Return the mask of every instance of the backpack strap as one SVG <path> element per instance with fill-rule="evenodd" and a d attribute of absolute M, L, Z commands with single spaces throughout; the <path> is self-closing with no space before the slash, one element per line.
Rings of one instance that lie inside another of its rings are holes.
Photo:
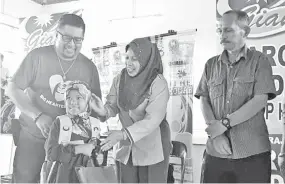
<path fill-rule="evenodd" d="M 101 132 L 100 126 L 100 122 L 99 120 L 95 118 L 90 116 L 90 121 L 92 132 L 92 138 L 98 138 L 99 140 L 100 136 L 100 130 Z"/>
<path fill-rule="evenodd" d="M 84 143 L 80 140 L 81 141 L 69 141 L 71 140 L 72 130 L 72 123 L 71 119 L 67 116 L 65 115 L 63 115 L 58 117 L 60 121 L 60 129 L 58 141 L 58 144 L 81 144 Z M 98 119 L 91 117 L 90 116 L 90 121 L 92 132 L 92 138 L 100 138 L 100 130 L 101 132 L 100 126 L 100 122 Z"/>
<path fill-rule="evenodd" d="M 70 141 L 72 132 L 72 122 L 71 120 L 68 116 L 64 115 L 63 115 L 58 117 L 60 122 L 60 131 L 59 133 L 58 144 L 62 144 L 67 143 Z"/>

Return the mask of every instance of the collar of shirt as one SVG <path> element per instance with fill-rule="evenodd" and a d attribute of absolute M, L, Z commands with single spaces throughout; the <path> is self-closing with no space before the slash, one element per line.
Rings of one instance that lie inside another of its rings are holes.
<path fill-rule="evenodd" d="M 234 64 L 239 61 L 240 61 L 241 58 L 244 58 L 246 61 L 248 57 L 248 50 L 249 50 L 245 44 L 241 49 L 239 53 L 236 58 L 235 62 L 232 64 Z M 228 54 L 226 50 L 225 49 L 219 57 L 218 60 L 223 62 L 227 64 L 229 64 Z"/>

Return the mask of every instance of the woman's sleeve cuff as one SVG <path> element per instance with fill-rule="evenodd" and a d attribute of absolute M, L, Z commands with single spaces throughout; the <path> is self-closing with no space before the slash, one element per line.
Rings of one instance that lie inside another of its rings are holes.
<path fill-rule="evenodd" d="M 130 140 L 131 144 L 134 144 L 134 142 L 130 133 L 127 128 L 123 128 L 122 130 L 124 135 L 124 132 L 126 134 L 128 139 Z"/>

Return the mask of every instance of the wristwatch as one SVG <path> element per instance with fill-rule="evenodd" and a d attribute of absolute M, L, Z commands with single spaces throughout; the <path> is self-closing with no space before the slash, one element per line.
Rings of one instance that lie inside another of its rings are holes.
<path fill-rule="evenodd" d="M 223 118 L 221 121 L 222 124 L 228 129 L 230 129 L 231 128 L 230 121 L 228 118 Z"/>

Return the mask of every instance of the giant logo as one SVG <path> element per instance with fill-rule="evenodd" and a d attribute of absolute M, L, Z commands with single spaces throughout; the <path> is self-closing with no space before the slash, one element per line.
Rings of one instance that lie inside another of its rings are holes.
<path fill-rule="evenodd" d="M 25 44 L 25 51 L 28 52 L 36 48 L 51 45 L 53 45 L 55 41 L 55 30 L 57 26 L 58 21 L 62 15 L 68 13 L 72 13 L 81 16 L 82 14 L 82 10 L 76 10 L 76 11 L 51 14 L 41 14 L 37 16 L 33 16 L 22 19 L 20 19 L 21 21 L 20 28 L 23 40 L 24 40 Z"/>
<path fill-rule="evenodd" d="M 248 38 L 258 38 L 270 36 L 275 35 L 281 33 L 285 31 L 285 0 L 217 0 L 217 18 L 221 17 L 222 14 L 229 10 L 236 9 L 242 10 L 248 13 L 250 20 L 251 33 L 249 34 Z"/>

